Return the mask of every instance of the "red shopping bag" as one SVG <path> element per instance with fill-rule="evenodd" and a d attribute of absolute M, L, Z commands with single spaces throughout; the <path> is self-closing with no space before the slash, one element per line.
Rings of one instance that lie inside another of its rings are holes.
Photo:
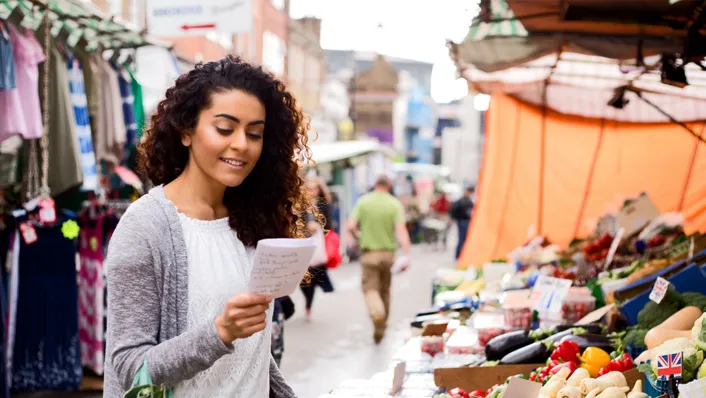
<path fill-rule="evenodd" d="M 326 234 L 325 238 L 325 242 L 326 250 L 328 257 L 327 268 L 337 268 L 341 264 L 342 260 L 342 256 L 340 250 L 340 237 L 335 231 L 331 230 Z"/>

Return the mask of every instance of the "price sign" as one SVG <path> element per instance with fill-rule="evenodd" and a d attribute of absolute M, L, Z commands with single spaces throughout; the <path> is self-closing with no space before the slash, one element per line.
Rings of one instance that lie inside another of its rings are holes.
<path fill-rule="evenodd" d="M 625 232 L 625 228 L 620 228 L 617 232 L 609 249 L 604 265 L 604 269 L 608 269 L 609 265 L 611 264 L 620 243 Z"/>
<path fill-rule="evenodd" d="M 518 377 L 512 377 L 503 395 L 506 398 L 534 398 L 538 396 L 540 392 L 542 386 L 540 383 L 528 381 Z"/>
<path fill-rule="evenodd" d="M 39 201 L 39 208 L 40 208 L 39 212 L 40 222 L 46 224 L 50 224 L 56 222 L 56 215 L 55 204 L 53 199 L 44 199 Z"/>
<path fill-rule="evenodd" d="M 690 242 L 688 252 L 688 259 L 690 259 L 693 257 L 694 253 L 694 237 L 692 236 L 690 240 Z"/>
<path fill-rule="evenodd" d="M 557 278 L 540 275 L 536 281 L 532 291 L 532 301 L 535 302 L 534 309 L 541 311 L 547 311 L 551 313 L 557 313 L 561 311 L 562 302 L 567 295 L 572 283 L 571 280 Z"/>
<path fill-rule="evenodd" d="M 659 304 L 662 300 L 666 294 L 667 290 L 669 286 L 669 282 L 664 278 L 658 277 L 649 296 L 649 299 Z"/>
<path fill-rule="evenodd" d="M 22 236 L 24 240 L 27 245 L 34 243 L 38 240 L 38 237 L 34 226 L 28 221 L 20 223 L 19 228 Z"/>
<path fill-rule="evenodd" d="M 678 388 L 679 388 L 680 396 L 683 398 L 699 398 L 706 397 L 706 378 L 702 378 L 685 384 L 680 384 Z"/>
<path fill-rule="evenodd" d="M 392 385 L 391 395 L 395 395 L 401 391 L 404 383 L 406 367 L 406 362 L 399 362 L 394 369 Z"/>

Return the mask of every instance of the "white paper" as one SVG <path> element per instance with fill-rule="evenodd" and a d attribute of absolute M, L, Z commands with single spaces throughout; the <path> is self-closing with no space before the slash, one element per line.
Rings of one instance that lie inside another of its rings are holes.
<path fill-rule="evenodd" d="M 539 395 L 542 385 L 539 383 L 526 380 L 516 377 L 512 377 L 504 393 L 504 398 L 535 398 Z"/>
<path fill-rule="evenodd" d="M 680 396 L 683 398 L 702 398 L 706 396 L 706 378 L 702 378 L 685 384 L 680 384 L 678 388 L 679 388 Z"/>
<path fill-rule="evenodd" d="M 274 298 L 282 297 L 293 293 L 303 279 L 315 250 L 315 241 L 311 239 L 266 239 L 258 242 L 253 267 L 248 287 L 251 293 L 266 294 L 270 295 Z"/>
<path fill-rule="evenodd" d="M 649 296 L 649 299 L 659 304 L 662 300 L 666 294 L 667 290 L 669 286 L 669 282 L 664 278 L 658 277 L 656 280 L 652 290 Z"/>
<path fill-rule="evenodd" d="M 617 232 L 612 242 L 604 264 L 604 269 L 608 269 L 609 265 L 611 264 L 620 243 L 625 232 L 625 228 L 620 228 Z"/>
<path fill-rule="evenodd" d="M 401 391 L 404 383 L 405 377 L 406 366 L 406 362 L 400 362 L 395 366 L 394 370 L 392 383 L 392 387 L 390 395 L 395 395 Z"/>
<path fill-rule="evenodd" d="M 533 301 L 537 299 L 534 309 L 541 311 L 547 311 L 551 313 L 557 313 L 561 311 L 562 303 L 567 295 L 572 284 L 571 280 L 557 278 L 540 275 L 533 286 L 531 298 Z"/>

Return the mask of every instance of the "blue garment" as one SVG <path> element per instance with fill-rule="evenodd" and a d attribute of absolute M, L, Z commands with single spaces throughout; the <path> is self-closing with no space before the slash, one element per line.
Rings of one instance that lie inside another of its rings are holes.
<path fill-rule="evenodd" d="M 456 221 L 458 229 L 458 242 L 456 250 L 455 257 L 457 259 L 459 258 L 467 236 L 470 220 L 464 219 L 457 219 Z"/>
<path fill-rule="evenodd" d="M 113 66 L 118 75 L 118 80 L 122 101 L 122 105 L 124 120 L 126 127 L 126 141 L 125 152 L 129 154 L 132 147 L 136 144 L 137 136 L 137 125 L 135 117 L 134 104 L 134 99 L 132 89 L 132 83 L 128 74 L 123 70 L 118 67 Z"/>
<path fill-rule="evenodd" d="M 9 30 L 5 22 L 0 20 L 0 90 L 8 90 L 16 88 L 15 64 L 12 49 L 12 45 L 9 39 Z"/>
<path fill-rule="evenodd" d="M 12 378 L 12 392 L 40 390 L 76 390 L 81 383 L 82 371 L 78 326 L 78 294 L 75 258 L 76 251 L 75 240 L 66 239 L 60 230 L 64 219 L 51 226 L 43 226 L 33 223 L 38 240 L 28 246 L 20 234 L 19 283 L 15 340 L 13 349 Z M 19 218 L 18 222 L 28 221 L 26 218 Z"/>
<path fill-rule="evenodd" d="M 71 96 L 71 101 L 74 113 L 76 134 L 79 144 L 81 165 L 83 177 L 82 189 L 86 191 L 95 191 L 98 187 L 98 178 L 94 148 L 85 88 L 84 75 L 80 62 L 73 56 L 68 57 L 69 88 Z"/>

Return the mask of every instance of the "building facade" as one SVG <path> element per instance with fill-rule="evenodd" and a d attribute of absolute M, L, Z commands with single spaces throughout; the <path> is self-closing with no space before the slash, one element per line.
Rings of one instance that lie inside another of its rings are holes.
<path fill-rule="evenodd" d="M 297 99 L 304 112 L 315 117 L 320 116 L 322 110 L 321 103 L 322 87 L 324 80 L 324 64 L 323 51 L 320 44 L 321 28 L 321 20 L 316 18 L 301 18 L 303 19 L 290 20 L 288 37 L 287 62 L 287 79 L 288 87 Z"/>
<path fill-rule="evenodd" d="M 397 72 L 382 55 L 378 55 L 375 61 L 369 69 L 361 72 L 354 76 L 350 83 L 349 90 L 351 98 L 350 112 L 356 133 L 377 139 L 381 142 L 392 145 L 395 140 L 395 123 L 396 105 L 399 94 L 398 89 L 399 77 Z"/>

